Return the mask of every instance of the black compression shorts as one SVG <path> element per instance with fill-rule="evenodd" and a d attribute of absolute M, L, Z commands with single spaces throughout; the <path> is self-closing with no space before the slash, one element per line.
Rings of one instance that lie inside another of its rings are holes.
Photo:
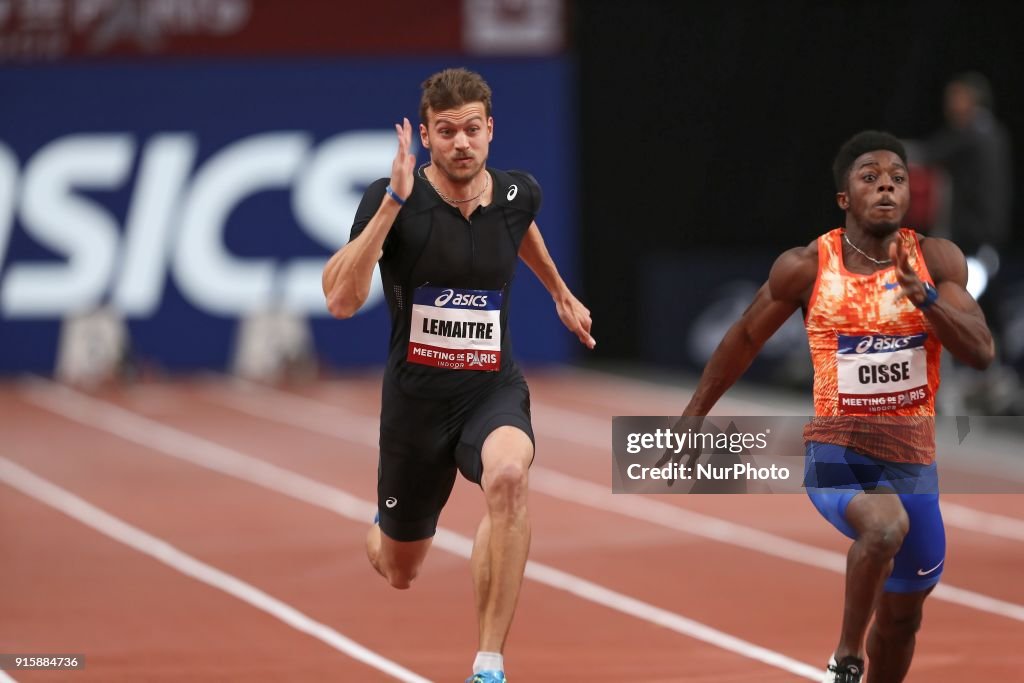
<path fill-rule="evenodd" d="M 390 538 L 400 541 L 415 541 L 434 536 L 440 513 L 451 493 L 457 470 L 470 481 L 480 484 L 482 475 L 482 446 L 488 435 L 500 426 L 518 427 L 535 443 L 531 422 L 529 390 L 524 378 L 517 372 L 504 377 L 499 373 L 494 380 L 478 390 L 460 396 L 432 399 L 420 398 L 406 395 L 386 377 L 383 384 L 378 479 L 378 506 L 381 530 Z"/>

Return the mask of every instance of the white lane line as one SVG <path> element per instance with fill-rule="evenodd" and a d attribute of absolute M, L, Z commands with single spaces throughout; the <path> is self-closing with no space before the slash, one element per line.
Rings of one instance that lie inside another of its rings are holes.
<path fill-rule="evenodd" d="M 608 488 L 551 470 L 535 467 L 531 471 L 531 489 L 565 500 L 574 502 L 597 510 L 610 511 L 639 520 L 740 547 L 783 559 L 846 575 L 846 558 L 843 554 L 827 550 L 717 518 L 687 510 L 644 497 L 611 494 Z M 1024 622 L 1024 606 L 944 583 L 939 583 L 932 594 L 932 598 Z"/>
<path fill-rule="evenodd" d="M 845 555 L 708 515 L 691 511 L 641 496 L 612 494 L 609 488 L 534 464 L 531 470 L 531 490 L 556 498 L 606 512 L 611 511 L 631 518 L 786 560 L 845 575 Z M 227 392 L 211 386 L 206 394 L 235 409 L 260 418 L 300 427 L 377 449 L 377 421 L 341 407 L 251 383 L 240 383 L 245 392 Z M 1024 622 L 1024 606 L 940 582 L 932 594 L 933 598 Z"/>
<path fill-rule="evenodd" d="M 377 506 L 343 491 L 187 432 L 169 426 L 62 386 L 51 383 L 36 383 L 21 393 L 25 399 L 45 409 L 91 428 L 104 430 L 155 451 L 243 480 L 333 512 L 357 522 L 368 522 Z M 540 563 L 528 561 L 526 571 L 526 578 L 627 615 L 810 680 L 820 680 L 820 668 L 746 641 L 693 620 Z M 469 538 L 439 527 L 433 546 L 466 559 L 470 559 L 472 543 Z"/>
<path fill-rule="evenodd" d="M 0 480 L 27 495 L 63 513 L 81 523 L 200 582 L 224 592 L 351 657 L 398 680 L 413 683 L 431 683 L 427 679 L 372 651 L 246 582 L 202 562 L 160 539 L 143 531 L 100 509 L 79 497 L 5 458 L 0 456 Z"/>
<path fill-rule="evenodd" d="M 595 370 L 591 370 L 570 366 L 561 366 L 559 373 L 564 381 L 582 384 L 587 395 L 585 400 L 597 408 L 597 404 L 603 404 L 611 410 L 621 410 L 623 404 L 622 397 L 636 394 L 647 400 L 663 403 L 668 409 L 667 414 L 678 414 L 695 390 L 698 378 L 660 376 L 665 381 L 646 380 Z M 737 384 L 718 403 L 719 409 L 726 409 L 725 415 L 765 415 L 766 405 L 772 409 L 772 416 L 787 415 L 796 416 L 813 414 L 813 402 L 805 395 L 773 394 L 769 405 L 762 397 L 766 392 L 749 385 Z"/>
<path fill-rule="evenodd" d="M 955 503 L 943 501 L 941 505 L 944 521 L 949 525 L 977 532 L 1019 541 L 1024 541 L 1024 520 L 997 514 L 980 511 L 970 507 Z"/>
<path fill-rule="evenodd" d="M 536 428 L 548 435 L 562 440 L 600 450 L 610 454 L 612 447 L 612 415 L 605 418 L 598 418 L 535 401 L 531 398 L 533 406 L 531 418 Z"/>

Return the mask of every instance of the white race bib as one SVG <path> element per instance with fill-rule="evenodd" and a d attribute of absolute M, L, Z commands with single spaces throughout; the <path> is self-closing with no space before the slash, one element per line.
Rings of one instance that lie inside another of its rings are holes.
<path fill-rule="evenodd" d="M 407 357 L 407 362 L 458 370 L 482 370 L 495 371 L 500 369 L 501 338 L 500 319 L 502 291 L 423 287 L 415 289 L 411 317 L 410 339 Z"/>
<path fill-rule="evenodd" d="M 840 414 L 886 413 L 926 402 L 929 396 L 926 348 L 927 333 L 906 336 L 894 335 L 839 336 L 837 354 L 838 396 Z"/>

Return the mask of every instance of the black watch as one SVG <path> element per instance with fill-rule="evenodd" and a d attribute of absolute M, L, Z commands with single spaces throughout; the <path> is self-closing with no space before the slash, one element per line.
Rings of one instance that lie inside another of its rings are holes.
<path fill-rule="evenodd" d="M 930 282 L 924 282 L 923 286 L 925 294 L 925 299 L 920 303 L 914 305 L 921 310 L 925 310 L 931 307 L 937 301 L 938 297 L 937 289 Z"/>

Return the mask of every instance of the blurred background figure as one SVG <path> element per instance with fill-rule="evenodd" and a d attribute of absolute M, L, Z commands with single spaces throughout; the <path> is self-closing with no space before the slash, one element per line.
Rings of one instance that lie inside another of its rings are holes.
<path fill-rule="evenodd" d="M 1012 172 L 1009 134 L 992 112 L 993 98 L 989 80 L 977 72 L 968 72 L 956 76 L 945 86 L 944 109 L 946 125 L 921 147 L 922 163 L 940 167 L 948 174 L 950 197 L 948 220 L 936 225 L 936 235 L 950 238 L 960 246 L 968 257 L 973 257 L 970 288 L 976 298 L 986 290 L 985 285 L 998 270 L 999 262 L 998 252 L 1007 244 L 1010 234 Z"/>
<path fill-rule="evenodd" d="M 1004 298 L 997 276 L 1000 268 L 1000 258 L 1011 239 L 1012 179 L 1011 142 L 1006 127 L 995 117 L 993 95 L 989 79 L 974 71 L 957 74 L 945 85 L 943 103 L 945 125 L 917 148 L 917 161 L 921 166 L 914 179 L 924 181 L 926 194 L 914 199 L 925 199 L 926 209 L 935 206 L 934 220 L 929 227 L 932 235 L 949 238 L 962 249 L 967 258 L 969 275 L 968 290 L 981 304 L 996 335 L 1002 337 L 1005 329 L 999 304 Z M 1006 413 L 1016 399 L 1019 383 L 1016 373 L 1007 366 L 998 363 L 982 374 L 963 368 L 948 373 L 943 412 L 963 414 L 969 409 L 996 414 Z"/>

